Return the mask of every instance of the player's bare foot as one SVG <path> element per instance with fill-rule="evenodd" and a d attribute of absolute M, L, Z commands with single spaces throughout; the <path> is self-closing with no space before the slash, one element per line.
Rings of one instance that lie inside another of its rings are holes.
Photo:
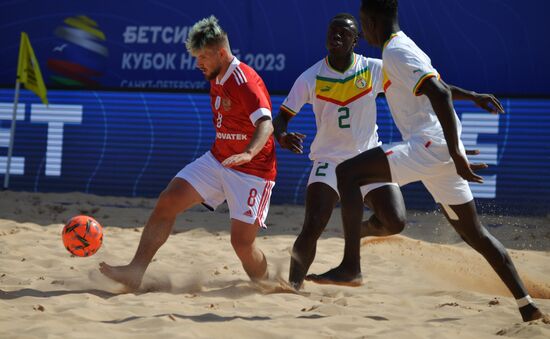
<path fill-rule="evenodd" d="M 288 283 L 295 291 L 299 291 L 303 286 L 303 282 L 289 281 Z"/>
<path fill-rule="evenodd" d="M 362 285 L 362 275 L 360 272 L 355 274 L 350 274 L 341 268 L 337 267 L 330 270 L 322 274 L 310 274 L 306 276 L 305 280 L 311 281 L 320 284 L 328 284 L 345 286 L 356 287 Z"/>
<path fill-rule="evenodd" d="M 126 286 L 130 291 L 134 291 L 138 289 L 141 284 L 142 279 L 144 271 L 135 268 L 129 265 L 123 266 L 111 266 L 105 263 L 106 262 L 101 262 L 99 266 L 100 272 L 109 278 Z"/>
<path fill-rule="evenodd" d="M 540 319 L 546 316 L 533 304 L 529 304 L 525 306 L 518 309 L 521 315 L 524 322 Z"/>

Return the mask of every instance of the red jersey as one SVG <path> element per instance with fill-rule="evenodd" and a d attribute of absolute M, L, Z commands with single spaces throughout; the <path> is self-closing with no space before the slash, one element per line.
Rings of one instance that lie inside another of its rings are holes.
<path fill-rule="evenodd" d="M 255 121 L 264 116 L 271 116 L 272 107 L 270 97 L 264 82 L 252 68 L 234 58 L 225 74 L 221 80 L 216 79 L 210 81 L 210 87 L 211 104 L 216 135 L 215 141 L 211 149 L 213 156 L 220 162 L 233 155 L 242 153 L 250 142 L 255 131 Z M 235 170 L 270 180 L 275 180 L 276 174 L 276 163 L 274 137 L 270 136 L 263 148 L 250 162 L 234 167 Z"/>

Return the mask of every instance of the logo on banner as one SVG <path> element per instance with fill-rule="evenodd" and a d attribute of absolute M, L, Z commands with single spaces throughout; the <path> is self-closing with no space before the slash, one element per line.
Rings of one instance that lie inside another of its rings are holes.
<path fill-rule="evenodd" d="M 109 54 L 108 49 L 105 45 L 106 41 L 106 37 L 96 22 L 87 16 L 81 15 L 79 16 L 69 17 L 64 20 L 64 25 L 58 26 L 54 31 L 55 36 L 59 39 L 58 44 L 52 50 L 51 55 L 47 62 L 47 66 L 51 73 L 49 78 L 55 84 L 69 87 L 94 88 L 100 86 L 99 80 L 104 74 L 107 59 Z"/>

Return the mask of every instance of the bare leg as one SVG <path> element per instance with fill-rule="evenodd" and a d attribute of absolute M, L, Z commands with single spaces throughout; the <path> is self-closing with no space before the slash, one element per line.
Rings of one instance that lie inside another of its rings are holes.
<path fill-rule="evenodd" d="M 391 182 L 391 174 L 386 156 L 383 150 L 379 147 L 364 152 L 359 155 L 340 164 L 336 170 L 338 181 L 338 187 L 341 201 L 343 226 L 345 237 L 345 243 L 344 256 L 339 266 L 328 271 L 320 275 L 311 274 L 305 279 L 324 284 L 331 284 L 351 286 L 358 286 L 362 284 L 362 279 L 360 263 L 360 247 L 361 225 L 363 213 L 363 200 L 359 187 L 366 184 L 378 182 Z"/>
<path fill-rule="evenodd" d="M 231 223 L 231 243 L 236 253 L 240 260 L 245 271 L 251 280 L 255 281 L 267 278 L 267 262 L 264 253 L 256 246 L 255 241 L 256 235 L 259 228 L 258 224 L 249 224 L 232 218 Z"/>
<path fill-rule="evenodd" d="M 481 224 L 478 217 L 474 201 L 473 200 L 465 204 L 449 206 L 455 214 L 453 217 L 449 216 L 448 212 L 444 207 L 442 209 L 449 222 L 466 242 L 486 259 L 508 288 L 516 299 L 524 298 L 528 293 L 521 280 L 510 257 L 502 244 L 494 237 Z M 534 320 L 542 317 L 542 314 L 535 304 L 529 304 L 519 309 L 524 321 Z"/>
<path fill-rule="evenodd" d="M 405 227 L 406 221 L 406 212 L 404 200 L 399 187 L 392 185 L 386 185 L 368 192 L 364 200 L 365 204 L 374 212 L 368 220 L 363 221 L 361 227 L 361 237 L 372 236 L 388 236 L 401 233 Z"/>
<path fill-rule="evenodd" d="M 154 210 L 151 215 L 144 229 L 137 249 L 133 259 L 128 265 L 122 266 L 113 266 L 109 265 L 104 262 L 100 263 L 100 270 L 103 274 L 112 279 L 123 284 L 132 290 L 139 288 L 144 274 L 148 266 L 158 249 L 164 244 L 171 232 L 176 216 L 187 209 L 201 202 L 202 199 L 198 192 L 185 180 L 178 178 L 174 178 L 160 195 Z"/>
<path fill-rule="evenodd" d="M 320 182 L 310 184 L 307 188 L 305 210 L 305 218 L 303 227 L 293 246 L 290 265 L 289 280 L 292 287 L 296 289 L 300 289 L 309 268 L 315 258 L 317 242 L 328 222 L 338 199 L 337 193 L 328 185 Z"/>

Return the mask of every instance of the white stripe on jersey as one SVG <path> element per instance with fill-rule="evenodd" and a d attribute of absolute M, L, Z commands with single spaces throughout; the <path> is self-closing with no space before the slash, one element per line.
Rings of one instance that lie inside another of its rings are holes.
<path fill-rule="evenodd" d="M 242 75 L 242 73 L 237 71 L 238 69 L 238 67 L 236 67 L 233 73 L 237 81 L 238 85 L 240 85 L 245 82 L 245 80 Z"/>
<path fill-rule="evenodd" d="M 242 80 L 241 79 L 237 74 L 238 73 L 234 72 L 233 75 L 238 85 L 241 85 L 242 84 Z"/>
<path fill-rule="evenodd" d="M 235 73 L 240 75 L 239 76 L 241 77 L 242 81 L 242 83 L 246 83 L 247 81 L 247 79 L 244 73 L 240 68 L 240 67 L 237 66 L 235 69 Z"/>

